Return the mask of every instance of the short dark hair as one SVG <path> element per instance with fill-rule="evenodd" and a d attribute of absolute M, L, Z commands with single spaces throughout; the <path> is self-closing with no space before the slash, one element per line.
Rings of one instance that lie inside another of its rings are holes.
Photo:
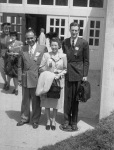
<path fill-rule="evenodd" d="M 72 26 L 77 26 L 79 29 L 80 31 L 80 25 L 76 22 L 72 22 L 70 25 L 70 30 Z"/>
<path fill-rule="evenodd" d="M 59 46 L 60 49 L 61 47 L 61 42 L 59 38 L 57 37 L 53 37 L 50 42 L 50 43 L 55 42 L 57 42 Z"/>
<path fill-rule="evenodd" d="M 26 34 L 30 32 L 31 32 L 35 33 L 33 34 L 36 35 L 35 31 L 30 27 L 26 30 Z"/>
<path fill-rule="evenodd" d="M 16 36 L 16 39 L 18 39 L 18 33 L 15 31 L 11 31 L 10 34 L 10 36 Z"/>
<path fill-rule="evenodd" d="M 2 23 L 1 27 L 4 27 L 6 25 L 9 27 L 11 27 L 11 23 L 5 22 L 6 23 Z"/>

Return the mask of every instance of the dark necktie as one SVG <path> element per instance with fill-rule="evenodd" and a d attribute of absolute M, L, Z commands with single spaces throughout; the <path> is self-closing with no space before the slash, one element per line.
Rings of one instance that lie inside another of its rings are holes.
<path fill-rule="evenodd" d="M 75 47 L 74 40 L 72 40 L 72 47 L 74 48 Z"/>

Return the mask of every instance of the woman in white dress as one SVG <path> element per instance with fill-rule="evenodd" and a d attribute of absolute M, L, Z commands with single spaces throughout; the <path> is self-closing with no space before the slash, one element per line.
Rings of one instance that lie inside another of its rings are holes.
<path fill-rule="evenodd" d="M 47 118 L 46 130 L 50 130 L 50 128 L 53 130 L 57 129 L 56 128 L 56 120 L 57 110 L 62 108 L 62 103 L 64 96 L 64 75 L 67 71 L 67 63 L 66 54 L 61 53 L 58 51 L 59 47 L 59 42 L 60 42 L 58 38 L 52 38 L 51 43 L 51 47 L 52 51 L 50 52 L 44 53 L 41 63 L 40 68 L 40 72 L 47 71 L 49 71 L 55 73 L 55 77 L 56 79 L 60 79 L 60 84 L 62 88 L 61 91 L 60 98 L 58 99 L 51 98 L 47 98 L 46 94 L 44 97 L 42 94 L 41 99 L 41 107 L 45 107 L 45 110 Z M 50 108 L 53 108 L 53 114 L 52 121 L 51 123 L 50 114 Z"/>

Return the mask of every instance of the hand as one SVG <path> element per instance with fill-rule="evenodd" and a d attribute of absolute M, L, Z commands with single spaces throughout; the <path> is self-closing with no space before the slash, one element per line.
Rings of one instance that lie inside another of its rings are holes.
<path fill-rule="evenodd" d="M 83 77 L 82 81 L 87 81 L 87 77 Z"/>
<path fill-rule="evenodd" d="M 55 79 L 59 79 L 60 78 L 60 74 L 56 74 L 55 77 Z"/>

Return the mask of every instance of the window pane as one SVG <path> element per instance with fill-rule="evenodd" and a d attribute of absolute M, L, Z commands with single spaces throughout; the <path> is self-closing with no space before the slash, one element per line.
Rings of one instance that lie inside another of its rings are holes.
<path fill-rule="evenodd" d="M 59 28 L 55 28 L 55 31 L 58 35 L 59 33 Z"/>
<path fill-rule="evenodd" d="M 94 28 L 95 26 L 95 21 L 91 21 L 90 24 L 90 28 Z"/>
<path fill-rule="evenodd" d="M 64 35 L 64 30 L 66 29 L 62 28 L 61 29 L 61 35 Z"/>
<path fill-rule="evenodd" d="M 50 29 L 50 32 L 54 32 L 54 28 L 52 26 Z"/>
<path fill-rule="evenodd" d="M 78 20 L 74 20 L 74 22 L 78 23 Z"/>
<path fill-rule="evenodd" d="M 61 19 L 61 26 L 65 26 L 65 20 L 63 19 Z"/>
<path fill-rule="evenodd" d="M 95 37 L 99 37 L 100 31 L 98 30 L 96 30 Z"/>
<path fill-rule="evenodd" d="M 100 21 L 96 21 L 96 28 L 100 28 Z"/>
<path fill-rule="evenodd" d="M 95 39 L 95 46 L 99 46 L 99 39 Z"/>
<path fill-rule="evenodd" d="M 68 6 L 68 0 L 56 0 L 56 5 L 64 6 Z"/>
<path fill-rule="evenodd" d="M 73 0 L 73 6 L 76 6 L 87 7 L 87 0 Z"/>
<path fill-rule="evenodd" d="M 0 3 L 7 3 L 7 0 L 0 0 Z"/>
<path fill-rule="evenodd" d="M 90 37 L 94 37 L 94 30 L 90 30 Z"/>
<path fill-rule="evenodd" d="M 56 19 L 56 26 L 59 26 L 59 19 Z"/>
<path fill-rule="evenodd" d="M 54 25 L 54 19 L 50 19 L 50 25 Z"/>
<path fill-rule="evenodd" d="M 41 3 L 43 5 L 53 5 L 53 0 L 42 0 Z"/>
<path fill-rule="evenodd" d="M 89 39 L 89 45 L 93 45 L 93 39 Z"/>
<path fill-rule="evenodd" d="M 27 4 L 39 4 L 39 0 L 27 0 Z"/>
<path fill-rule="evenodd" d="M 90 0 L 90 7 L 94 7 L 103 8 L 103 6 L 104 0 Z"/>
<path fill-rule="evenodd" d="M 80 27 L 83 27 L 84 25 L 84 21 L 82 20 L 81 19 L 79 25 L 80 23 Z"/>
<path fill-rule="evenodd" d="M 80 29 L 79 36 L 83 36 L 83 29 Z"/>
<path fill-rule="evenodd" d="M 64 39 L 64 37 L 60 37 L 61 41 L 65 40 Z"/>
<path fill-rule="evenodd" d="M 22 4 L 22 0 L 9 0 L 9 3 L 20 4 Z"/>

